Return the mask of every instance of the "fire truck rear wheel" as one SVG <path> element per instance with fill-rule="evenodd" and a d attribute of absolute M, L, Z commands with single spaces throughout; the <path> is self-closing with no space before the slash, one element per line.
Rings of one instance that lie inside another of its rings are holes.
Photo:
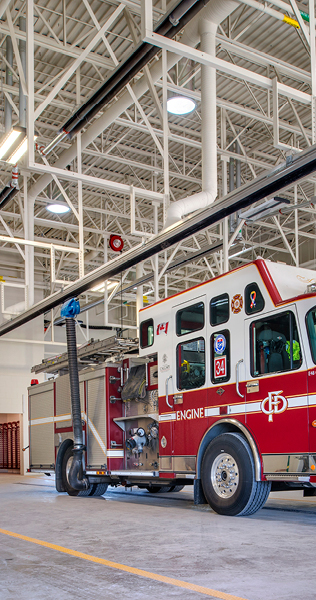
<path fill-rule="evenodd" d="M 267 500 L 271 487 L 271 482 L 256 482 L 255 477 L 254 460 L 250 446 L 240 433 L 226 433 L 220 435 L 211 441 L 204 454 L 201 469 L 201 480 L 205 498 L 213 510 L 219 514 L 233 516 L 243 516 L 252 514 L 261 508 Z"/>
<path fill-rule="evenodd" d="M 184 487 L 184 485 L 172 485 L 168 491 L 171 492 L 175 493 L 176 492 L 180 492 Z"/>
<path fill-rule="evenodd" d="M 147 491 L 151 493 L 163 493 L 171 491 L 171 487 L 174 487 L 172 486 L 165 486 L 153 485 L 149 485 L 147 486 L 146 487 Z"/>
<path fill-rule="evenodd" d="M 93 491 L 88 495 L 96 497 L 97 496 L 101 496 L 105 494 L 107 490 L 108 486 L 108 484 L 102 483 L 98 483 L 96 484 L 92 484 Z"/>
<path fill-rule="evenodd" d="M 68 475 L 71 465 L 73 458 L 73 446 L 70 446 L 65 452 L 62 463 L 62 480 L 63 486 L 68 495 L 73 496 L 77 496 L 84 497 L 93 495 L 93 491 L 94 487 L 93 485 L 88 488 L 90 489 L 84 490 L 75 490 L 69 483 L 68 479 Z"/>

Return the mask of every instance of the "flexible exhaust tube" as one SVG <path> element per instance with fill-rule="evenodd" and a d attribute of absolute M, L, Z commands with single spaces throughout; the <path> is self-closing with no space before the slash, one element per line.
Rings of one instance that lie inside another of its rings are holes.
<path fill-rule="evenodd" d="M 84 448 L 81 415 L 78 364 L 77 353 L 75 322 L 74 317 L 66 317 L 66 325 L 67 345 L 69 369 L 72 414 L 74 442 L 73 451 L 73 460 L 68 475 L 68 483 L 76 490 L 83 490 L 88 489 L 89 485 L 88 480 L 83 477 L 83 452 Z M 80 304 L 73 299 L 65 304 L 72 303 Z"/>

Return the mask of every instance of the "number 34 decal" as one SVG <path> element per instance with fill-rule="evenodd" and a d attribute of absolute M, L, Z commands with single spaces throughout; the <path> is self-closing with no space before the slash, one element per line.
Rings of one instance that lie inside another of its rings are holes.
<path fill-rule="evenodd" d="M 215 358 L 214 361 L 214 366 L 215 378 L 217 378 L 226 377 L 227 373 L 226 366 L 226 356 L 220 356 L 222 357 Z"/>

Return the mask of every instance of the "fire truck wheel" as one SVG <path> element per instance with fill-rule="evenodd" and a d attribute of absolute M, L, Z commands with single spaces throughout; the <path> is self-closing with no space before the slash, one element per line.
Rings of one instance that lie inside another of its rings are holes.
<path fill-rule="evenodd" d="M 93 496 L 101 496 L 105 494 L 107 490 L 108 486 L 108 484 L 102 483 L 92 484 L 93 491 L 88 495 Z"/>
<path fill-rule="evenodd" d="M 171 491 L 171 487 L 173 486 L 164 486 L 152 485 L 148 485 L 150 486 L 146 486 L 147 491 L 151 493 L 163 493 Z"/>
<path fill-rule="evenodd" d="M 171 492 L 175 493 L 176 492 L 180 492 L 184 487 L 184 485 L 174 485 L 174 486 L 172 485 L 168 491 Z"/>
<path fill-rule="evenodd" d="M 204 494 L 212 509 L 219 514 L 233 516 L 241 516 L 252 514 L 261 508 L 265 503 L 270 492 L 271 482 L 255 482 L 255 475 L 253 455 L 247 442 L 240 433 L 226 433 L 220 435 L 211 441 L 204 454 L 201 469 L 201 478 Z"/>
<path fill-rule="evenodd" d="M 73 496 L 77 496 L 84 497 L 88 496 L 93 495 L 93 486 L 86 490 L 75 490 L 69 483 L 68 479 L 68 475 L 71 465 L 73 458 L 73 447 L 72 445 L 67 448 L 65 452 L 62 463 L 62 480 L 63 486 L 68 495 Z"/>

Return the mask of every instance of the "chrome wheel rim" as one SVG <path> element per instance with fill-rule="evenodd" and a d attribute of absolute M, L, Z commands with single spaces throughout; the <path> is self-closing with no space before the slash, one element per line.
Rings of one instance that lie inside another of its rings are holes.
<path fill-rule="evenodd" d="M 69 473 L 73 460 L 73 456 L 70 456 L 68 460 L 67 459 L 66 470 L 66 478 L 69 484 Z"/>
<path fill-rule="evenodd" d="M 239 473 L 237 464 L 233 456 L 227 453 L 222 453 L 216 457 L 212 465 L 211 472 L 211 481 L 214 490 L 219 497 L 225 499 L 231 498 L 236 492 L 239 481 Z"/>

